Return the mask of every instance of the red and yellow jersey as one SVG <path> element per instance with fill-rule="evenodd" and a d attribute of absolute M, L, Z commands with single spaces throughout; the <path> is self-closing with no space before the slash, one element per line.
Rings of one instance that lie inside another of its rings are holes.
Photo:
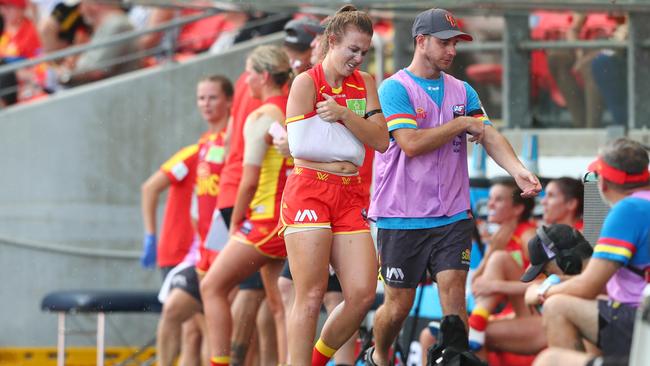
<path fill-rule="evenodd" d="M 327 94 L 333 97 L 339 105 L 344 106 L 351 110 L 362 117 L 366 114 L 366 102 L 367 92 L 365 86 L 365 82 L 360 72 L 356 70 L 349 76 L 344 79 L 340 88 L 332 88 L 326 81 L 322 65 L 319 63 L 310 70 L 306 71 L 313 81 L 316 92 L 316 103 L 325 100 L 322 94 Z M 365 208 L 369 206 L 370 196 L 370 186 L 372 181 L 374 152 L 371 148 L 365 145 L 365 157 L 363 163 L 359 168 L 359 175 L 361 176 L 364 195 Z"/>
<path fill-rule="evenodd" d="M 293 167 L 293 159 L 284 157 L 274 148 L 271 145 L 267 150 L 260 167 L 260 172 L 257 189 L 249 207 L 249 214 L 246 216 L 251 220 L 278 220 L 282 195 L 287 178 Z M 276 106 L 286 115 L 286 106 L 288 97 L 286 95 L 272 97 L 266 100 L 264 104 L 272 104 Z"/>
<path fill-rule="evenodd" d="M 224 208 L 233 207 L 234 205 L 243 169 L 242 165 L 244 152 L 244 144 L 243 129 L 247 116 L 253 111 L 261 106 L 262 101 L 251 96 L 248 85 L 245 81 L 247 76 L 246 72 L 243 72 L 235 84 L 235 89 L 231 111 L 232 123 L 229 141 L 229 152 L 221 175 L 220 190 L 220 194 L 218 198 L 218 208 Z"/>
<path fill-rule="evenodd" d="M 529 260 L 524 254 L 524 246 L 529 244 L 522 241 L 522 236 L 526 231 L 531 230 L 535 230 L 537 226 L 534 222 L 530 221 L 526 221 L 518 224 L 510 240 L 506 245 L 505 250 L 509 252 L 517 263 L 525 269 L 529 266 Z"/>
<path fill-rule="evenodd" d="M 225 131 L 210 134 L 200 140 L 198 152 L 198 160 L 196 172 L 196 179 L 195 192 L 198 204 L 198 231 L 202 244 L 208 233 L 219 194 L 220 175 L 224 166 L 225 156 L 225 148 L 224 143 Z"/>
<path fill-rule="evenodd" d="M 194 229 L 191 221 L 190 210 L 193 191 L 196 179 L 196 171 L 199 147 L 197 143 L 186 147 L 177 152 L 160 167 L 160 171 L 167 176 L 171 184 L 168 194 L 158 248 L 157 262 L 160 267 L 173 266 L 181 263 L 191 246 L 194 236 Z"/>
<path fill-rule="evenodd" d="M 39 34 L 36 28 L 32 22 L 26 18 L 24 18 L 17 32 L 13 33 L 6 31 L 0 35 L 0 57 L 8 59 L 10 61 L 16 61 L 29 58 L 34 58 L 40 53 L 41 45 Z"/>

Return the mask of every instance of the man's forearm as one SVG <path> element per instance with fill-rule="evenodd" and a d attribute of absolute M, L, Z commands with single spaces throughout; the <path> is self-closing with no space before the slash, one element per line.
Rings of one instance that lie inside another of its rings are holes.
<path fill-rule="evenodd" d="M 490 157 L 501 167 L 506 170 L 509 174 L 514 176 L 519 169 L 525 169 L 525 168 L 518 158 L 509 142 L 506 138 L 493 128 L 486 128 L 485 136 L 483 142 L 483 146 Z"/>

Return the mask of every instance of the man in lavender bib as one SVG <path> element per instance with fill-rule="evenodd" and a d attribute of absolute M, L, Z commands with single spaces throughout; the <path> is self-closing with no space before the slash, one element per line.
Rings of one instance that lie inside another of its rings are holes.
<path fill-rule="evenodd" d="M 514 178 L 525 196 L 534 196 L 542 189 L 537 177 L 528 171 L 518 159 L 508 141 L 493 127 L 483 109 L 477 94 L 472 87 L 444 72 L 449 69 L 456 54 L 456 46 L 459 41 L 471 41 L 472 37 L 460 30 L 452 14 L 442 9 L 431 9 L 417 15 L 412 30 L 415 50 L 411 64 L 385 81 L 379 89 L 379 97 L 391 137 L 391 144 L 386 152 L 375 156 L 376 185 L 368 216 L 377 221 L 379 255 L 381 267 L 380 276 L 386 286 L 384 303 L 377 311 L 374 322 L 375 346 L 366 353 L 366 365 L 388 365 L 389 347 L 395 339 L 413 303 L 416 287 L 425 277 L 427 270 L 437 283 L 444 315 L 455 317 L 456 324 L 467 323 L 465 296 L 465 286 L 469 262 L 473 224 L 470 209 L 467 157 L 467 140 L 482 144 L 490 156 Z"/>

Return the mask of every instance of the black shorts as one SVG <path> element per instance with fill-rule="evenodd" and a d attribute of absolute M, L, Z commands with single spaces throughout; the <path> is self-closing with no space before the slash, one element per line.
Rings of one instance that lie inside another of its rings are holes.
<path fill-rule="evenodd" d="M 603 356 L 626 356 L 630 354 L 636 312 L 637 308 L 609 300 L 598 300 L 598 340 L 597 345 L 602 351 Z"/>
<path fill-rule="evenodd" d="M 184 291 L 196 299 L 201 303 L 201 298 L 199 286 L 199 281 L 195 266 L 191 266 L 186 268 L 175 274 L 171 280 L 170 287 L 170 293 L 173 289 L 178 288 Z"/>
<path fill-rule="evenodd" d="M 434 280 L 437 273 L 446 270 L 469 270 L 471 246 L 471 237 L 473 229 L 473 222 L 470 218 L 443 226 L 426 229 L 403 230 L 387 229 L 379 229 L 377 234 L 380 268 L 380 279 L 386 284 L 392 287 L 405 288 L 416 288 L 420 282 L 424 280 L 428 271 Z"/>
<path fill-rule="evenodd" d="M 326 292 L 342 292 L 341 285 L 336 275 L 337 274 L 330 274 L 328 279 L 328 283 Z M 288 260 L 286 260 L 281 276 L 286 278 L 292 281 L 292 275 L 289 266 Z"/>
<path fill-rule="evenodd" d="M 239 289 L 242 290 L 264 290 L 264 288 L 260 273 L 261 272 L 257 271 L 256 272 L 247 278 L 239 284 Z"/>
<path fill-rule="evenodd" d="M 160 269 L 162 277 L 163 283 L 165 279 L 170 272 L 175 266 L 162 266 L 164 267 L 160 267 Z"/>
<path fill-rule="evenodd" d="M 230 223 L 234 207 L 228 207 L 226 208 L 224 208 L 220 209 L 220 213 L 223 218 L 227 228 L 230 228 Z"/>

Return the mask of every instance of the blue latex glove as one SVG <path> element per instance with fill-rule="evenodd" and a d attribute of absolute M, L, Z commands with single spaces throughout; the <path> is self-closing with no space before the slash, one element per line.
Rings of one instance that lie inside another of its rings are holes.
<path fill-rule="evenodd" d="M 140 258 L 140 262 L 142 267 L 147 268 L 154 268 L 156 264 L 157 248 L 157 240 L 155 234 L 146 234 L 143 240 L 143 251 Z"/>

